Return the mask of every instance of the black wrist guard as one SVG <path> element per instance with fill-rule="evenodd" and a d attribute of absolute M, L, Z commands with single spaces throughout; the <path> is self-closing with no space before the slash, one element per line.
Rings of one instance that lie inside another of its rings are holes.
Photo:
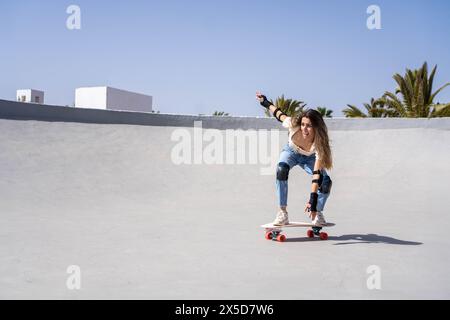
<path fill-rule="evenodd" d="M 281 116 L 288 116 L 277 107 L 274 112 L 273 114 L 276 119 L 280 122 L 284 122 L 281 120 Z"/>
<path fill-rule="evenodd" d="M 310 211 L 315 212 L 317 212 L 317 210 L 318 194 L 313 192 L 310 194 L 310 198 L 309 202 L 310 206 L 311 204 Z"/>
<path fill-rule="evenodd" d="M 267 97 L 263 95 L 261 96 L 263 99 L 263 101 L 259 103 L 264 107 L 264 108 L 269 109 L 269 108 L 271 104 L 267 99 Z"/>

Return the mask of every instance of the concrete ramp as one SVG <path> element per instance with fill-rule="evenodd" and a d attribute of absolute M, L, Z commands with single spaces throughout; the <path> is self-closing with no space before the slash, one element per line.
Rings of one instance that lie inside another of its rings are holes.
<path fill-rule="evenodd" d="M 337 119 L 329 120 L 335 167 L 330 173 L 334 185 L 325 210 L 326 219 L 337 224 L 328 230 L 329 240 L 308 239 L 304 228 L 286 230 L 287 242 L 281 243 L 266 240 L 260 225 L 272 221 L 276 213 L 275 175 L 263 175 L 261 163 L 199 164 L 174 163 L 174 131 L 182 129 L 194 136 L 194 129 L 166 126 L 99 124 L 13 120 L 0 119 L 0 299 L 419 299 L 450 299 L 450 242 L 448 234 L 450 227 L 449 161 L 450 157 L 450 132 L 447 120 L 417 120 L 414 125 L 384 126 L 381 118 L 373 129 Z M 302 211 L 309 196 L 311 178 L 301 168 L 295 168 L 289 178 L 289 213 L 292 221 L 307 221 Z M 280 131 L 276 158 L 287 137 L 286 131 Z M 73 283 L 81 283 L 81 289 L 73 289 Z M 218 136 L 225 136 L 225 130 L 217 130 Z"/>

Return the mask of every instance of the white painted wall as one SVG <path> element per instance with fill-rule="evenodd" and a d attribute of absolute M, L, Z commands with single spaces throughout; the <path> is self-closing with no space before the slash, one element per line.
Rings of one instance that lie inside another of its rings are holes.
<path fill-rule="evenodd" d="M 125 110 L 145 112 L 152 112 L 152 101 L 153 97 L 146 95 L 127 91 L 108 87 L 107 94 L 107 109 L 116 110 Z"/>
<path fill-rule="evenodd" d="M 76 89 L 75 106 L 83 108 L 91 108 L 113 110 L 133 111 L 144 112 L 152 112 L 152 103 L 153 97 L 147 95 L 131 92 L 110 87 L 87 87 L 85 88 L 80 88 Z"/>
<path fill-rule="evenodd" d="M 16 91 L 16 100 L 20 102 L 44 104 L 44 92 L 39 90 L 31 89 L 20 89 Z"/>
<path fill-rule="evenodd" d="M 75 92 L 75 107 L 83 108 L 102 109 L 107 109 L 107 87 L 85 87 L 83 88 L 77 88 Z"/>

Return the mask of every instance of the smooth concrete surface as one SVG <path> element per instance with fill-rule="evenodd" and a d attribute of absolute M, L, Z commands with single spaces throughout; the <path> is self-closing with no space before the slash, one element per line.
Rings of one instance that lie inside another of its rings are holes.
<path fill-rule="evenodd" d="M 423 127 L 403 125 L 409 121 L 399 121 L 399 128 L 363 129 L 350 125 L 340 130 L 330 129 L 335 166 L 330 174 L 334 184 L 325 211 L 326 219 L 337 226 L 326 229 L 330 236 L 328 241 L 306 239 L 306 228 L 286 229 L 287 242 L 281 243 L 266 240 L 260 225 L 272 221 L 276 213 L 275 175 L 261 175 L 260 164 L 174 164 L 172 154 L 175 143 L 170 139 L 176 127 L 11 120 L 0 119 L 0 299 L 420 299 L 449 299 L 450 295 L 449 180 L 450 130 L 446 119 L 435 121 L 435 128 L 425 118 Z M 309 196 L 311 177 L 298 167 L 291 171 L 289 179 L 289 213 L 292 221 L 305 221 L 303 207 Z M 70 275 L 66 269 L 72 265 L 79 266 L 81 271 L 81 290 L 69 290 L 66 283 Z M 277 155 L 286 140 L 286 131 L 280 131 L 280 148 L 274 151 Z M 378 278 L 380 289 L 368 289 Z M 377 125 L 382 128 L 382 118 Z"/>

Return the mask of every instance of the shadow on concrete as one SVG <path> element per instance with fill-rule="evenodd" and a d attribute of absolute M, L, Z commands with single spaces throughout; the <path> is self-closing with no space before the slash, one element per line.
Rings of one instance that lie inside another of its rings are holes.
<path fill-rule="evenodd" d="M 389 244 L 398 245 L 422 245 L 423 243 L 419 242 L 402 240 L 391 237 L 374 234 L 347 234 L 349 235 L 333 236 L 329 236 L 328 241 L 339 241 L 339 243 L 334 243 L 334 245 L 362 244 L 373 243 Z M 322 241 L 317 237 L 312 239 L 305 237 L 300 238 L 290 238 L 286 239 L 286 242 L 301 242 L 318 241 Z"/>

